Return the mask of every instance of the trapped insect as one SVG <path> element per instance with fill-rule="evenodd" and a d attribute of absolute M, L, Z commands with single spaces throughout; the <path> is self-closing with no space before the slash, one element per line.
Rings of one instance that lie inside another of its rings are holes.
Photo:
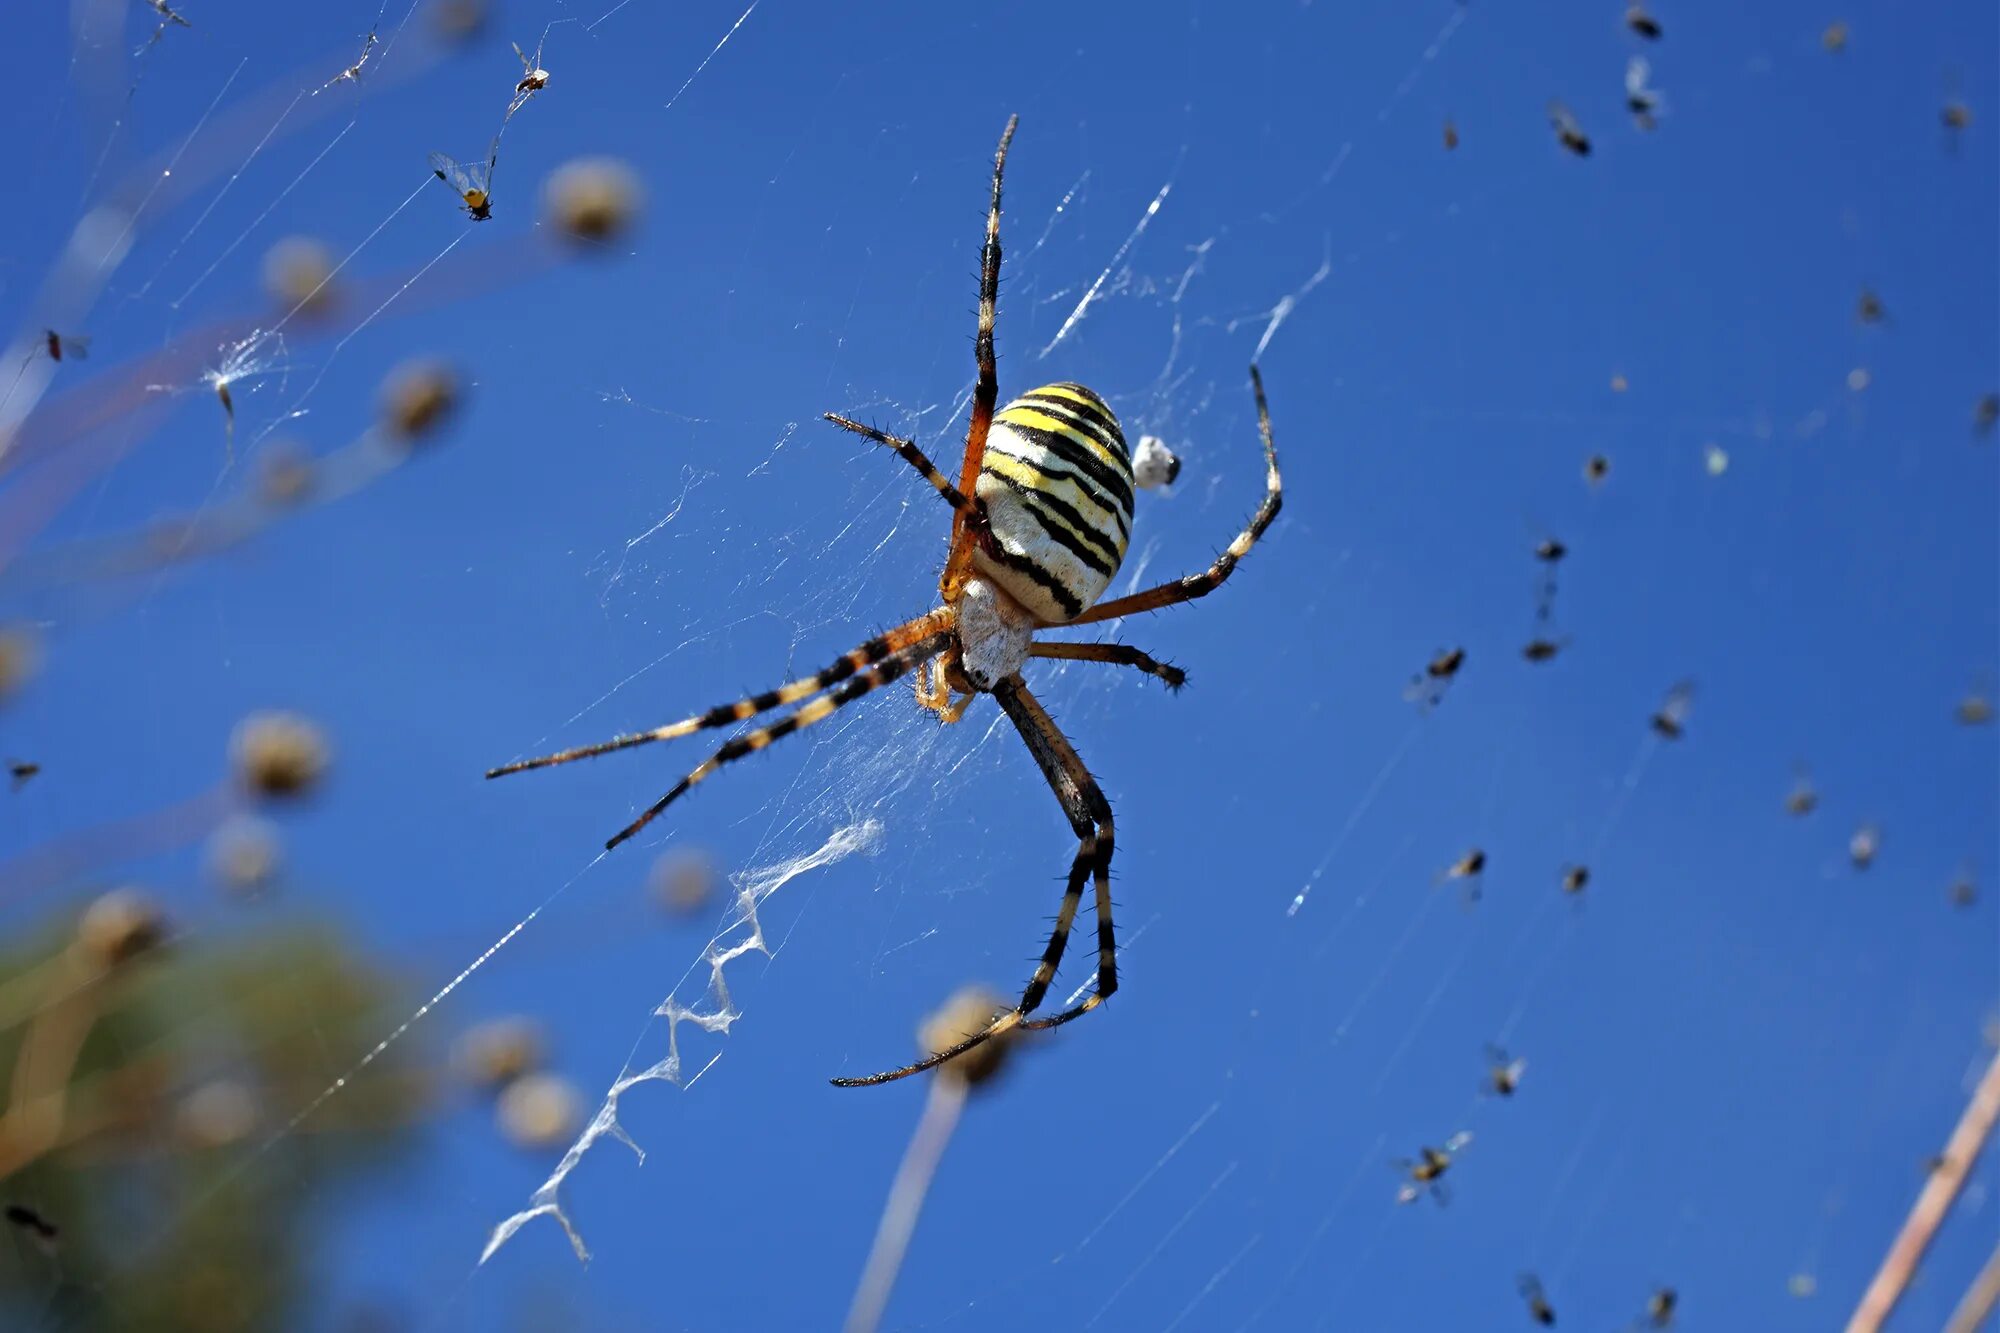
<path fill-rule="evenodd" d="M 1677 740 L 1683 736 L 1687 719 L 1692 707 L 1694 687 L 1691 681 L 1680 681 L 1672 687 L 1661 707 L 1651 718 L 1650 723 L 1653 730 L 1664 739 Z"/>
<path fill-rule="evenodd" d="M 485 221 L 491 218 L 490 196 L 492 175 L 497 162 L 499 140 L 497 135 L 489 149 L 489 156 L 485 162 L 459 163 L 435 151 L 430 155 L 429 162 L 434 175 L 449 186 L 461 199 L 462 205 L 473 221 Z"/>
<path fill-rule="evenodd" d="M 1460 646 L 1434 654 L 1422 671 L 1413 676 L 1403 693 L 1406 700 L 1419 703 L 1426 709 L 1439 703 L 1462 667 L 1466 657 L 1466 650 Z"/>
<path fill-rule="evenodd" d="M 1635 0 L 1627 8 L 1625 14 L 1625 24 L 1632 32 L 1648 40 L 1658 40 L 1664 31 L 1659 23 L 1639 0 Z"/>
<path fill-rule="evenodd" d="M 1486 1049 L 1489 1064 L 1483 1090 L 1504 1098 L 1511 1098 L 1518 1089 L 1527 1065 L 1526 1059 L 1511 1059 L 1504 1048 L 1489 1044 Z"/>
<path fill-rule="evenodd" d="M 357 60 L 314 91 L 314 96 L 342 82 L 358 82 L 361 74 L 378 42 L 376 30 L 372 28 L 367 36 L 361 53 Z"/>
<path fill-rule="evenodd" d="M 1254 364 L 1250 375 L 1265 463 L 1265 496 L 1248 524 L 1206 570 L 1100 603 L 1127 549 L 1133 512 L 1133 468 L 1118 421 L 1102 398 L 1080 384 L 1059 382 L 1037 387 L 998 408 L 994 331 L 1001 261 L 1001 179 L 1018 119 L 1009 119 L 996 152 L 981 264 L 975 348 L 977 380 L 959 479 L 949 480 L 915 443 L 831 413 L 825 419 L 891 449 L 923 477 L 953 512 L 951 538 L 940 584 L 941 606 L 861 644 L 818 673 L 665 726 L 495 768 L 489 778 L 573 761 L 742 722 L 786 704 L 801 705 L 778 720 L 729 740 L 608 841 L 607 849 L 625 841 L 715 770 L 824 719 L 877 688 L 915 672 L 919 705 L 954 723 L 982 695 L 991 695 L 1015 727 L 1066 814 L 1078 840 L 1051 937 L 1019 1001 L 976 1032 L 907 1066 L 863 1077 L 834 1079 L 839 1087 L 884 1083 L 932 1068 L 1015 1029 L 1049 1029 L 1100 1006 L 1118 987 L 1110 878 L 1115 829 L 1110 805 L 1071 743 L 1030 690 L 1021 672 L 1035 658 L 1131 666 L 1177 689 L 1185 674 L 1122 644 L 1041 641 L 1042 631 L 1105 622 L 1202 598 L 1224 583 L 1280 512 L 1283 490 L 1262 380 Z M 1096 986 L 1083 1001 L 1052 1016 L 1031 1018 L 1046 996 L 1064 954 L 1086 885 L 1094 883 L 1098 940 Z"/>
<path fill-rule="evenodd" d="M 52 361 L 61 362 L 66 356 L 79 360 L 87 358 L 90 342 L 88 336 L 66 336 L 51 328 L 44 331 L 45 348 Z"/>
<path fill-rule="evenodd" d="M 1546 108 L 1550 123 L 1563 147 L 1578 157 L 1588 157 L 1591 152 L 1591 141 L 1582 129 L 1571 111 L 1561 101 L 1551 101 Z"/>
<path fill-rule="evenodd" d="M 1529 1273 L 1520 1276 L 1517 1282 L 1518 1289 L 1527 1306 L 1530 1317 L 1537 1323 L 1544 1326 L 1555 1326 L 1556 1314 L 1544 1291 L 1542 1284 L 1536 1275 Z"/>
<path fill-rule="evenodd" d="M 513 49 L 523 68 L 523 76 L 517 83 L 503 122 L 510 121 L 514 114 L 549 83 L 550 73 L 541 66 L 542 52 L 546 42 L 547 34 L 546 28 L 532 59 L 524 53 L 518 43 L 513 43 Z"/>
<path fill-rule="evenodd" d="M 1428 1192 L 1439 1205 L 1448 1204 L 1450 1195 L 1443 1181 L 1457 1154 L 1472 1140 L 1470 1131 L 1461 1131 L 1446 1141 L 1442 1148 L 1420 1146 L 1418 1159 L 1397 1159 L 1394 1165 L 1408 1177 L 1396 1196 L 1399 1204 L 1411 1204 Z"/>

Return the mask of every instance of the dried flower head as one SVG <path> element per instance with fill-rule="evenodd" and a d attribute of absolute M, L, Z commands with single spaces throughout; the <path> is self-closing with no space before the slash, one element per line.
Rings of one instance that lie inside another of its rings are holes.
<path fill-rule="evenodd" d="M 239 723 L 231 739 L 231 753 L 238 780 L 245 790 L 259 797 L 283 799 L 307 795 L 323 777 L 331 755 L 325 735 L 317 725 L 297 714 L 269 712 L 250 715 Z"/>

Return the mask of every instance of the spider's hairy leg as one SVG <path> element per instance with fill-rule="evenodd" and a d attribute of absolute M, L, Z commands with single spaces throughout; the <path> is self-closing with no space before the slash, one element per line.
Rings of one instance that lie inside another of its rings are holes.
<path fill-rule="evenodd" d="M 832 1079 L 835 1086 L 858 1087 L 890 1082 L 931 1069 L 1015 1027 L 1042 1028 L 1064 1024 L 1099 1006 L 1117 987 L 1109 872 L 1113 849 L 1112 817 L 1109 805 L 1073 748 L 1017 675 L 1000 682 L 992 692 L 1013 721 L 1058 798 L 1079 839 L 1063 900 L 1047 947 L 1016 1008 L 1000 1015 L 985 1029 L 912 1065 L 866 1077 Z M 1043 1001 L 1065 951 L 1087 877 L 1095 879 L 1099 945 L 1098 976 L 1095 991 L 1081 1004 L 1044 1020 L 1027 1018 Z"/>
<path fill-rule="evenodd" d="M 1100 643 L 1074 643 L 1054 641 L 1036 641 L 1030 647 L 1030 657 L 1038 658 L 1098 662 L 1134 667 L 1163 681 L 1169 689 L 1177 691 L 1186 684 L 1187 674 L 1181 668 L 1161 662 L 1139 649 L 1122 644 Z"/>
<path fill-rule="evenodd" d="M 607 741 L 515 762 L 486 772 L 488 779 L 528 770 L 563 764 L 648 743 L 663 741 L 744 721 L 766 711 L 808 697 L 853 676 L 857 671 L 901 652 L 918 641 L 934 636 L 952 622 L 950 608 L 939 608 L 864 642 L 818 673 L 729 704 L 719 705 L 702 713 L 662 727 L 616 737 Z"/>
<path fill-rule="evenodd" d="M 838 688 L 806 704 L 774 723 L 730 740 L 689 773 L 665 795 L 605 843 L 608 851 L 639 832 L 678 798 L 722 766 L 760 750 L 789 735 L 826 718 L 849 703 L 901 677 L 921 661 L 942 649 L 949 639 L 948 631 L 912 643 Z"/>
<path fill-rule="evenodd" d="M 1257 406 L 1259 427 L 1267 465 L 1267 492 L 1250 522 L 1207 570 L 1094 606 L 1067 624 L 1082 625 L 1154 610 L 1203 597 L 1222 584 L 1254 546 L 1278 514 L 1282 505 L 1282 485 L 1264 389 L 1258 368 L 1253 364 L 1250 371 Z"/>
<path fill-rule="evenodd" d="M 914 441 L 895 436 L 835 413 L 823 413 L 824 420 L 892 449 L 930 483 L 954 510 L 970 515 L 976 503 L 945 477 Z"/>
<path fill-rule="evenodd" d="M 981 259 L 981 276 L 975 346 L 977 377 L 958 488 L 966 496 L 975 495 L 998 393 L 994 332 L 1002 252 L 999 234 L 1004 169 L 1008 151 L 1018 124 L 1018 116 L 1010 116 L 996 151 L 990 202 Z M 972 568 L 974 533 L 963 509 L 954 518 L 950 550 L 939 586 L 945 602 L 954 602 Z"/>

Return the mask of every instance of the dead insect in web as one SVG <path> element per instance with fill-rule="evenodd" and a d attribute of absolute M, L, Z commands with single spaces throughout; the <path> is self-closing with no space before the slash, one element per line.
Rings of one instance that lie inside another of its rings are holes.
<path fill-rule="evenodd" d="M 1886 316 L 1885 308 L 1878 294 L 1869 288 L 1864 287 L 1857 298 L 1856 315 L 1858 322 L 1871 325 L 1883 322 Z"/>
<path fill-rule="evenodd" d="M 1555 131 L 1562 147 L 1578 157 L 1587 157 L 1591 151 L 1591 141 L 1582 129 L 1571 111 L 1560 101 L 1553 100 L 1547 104 L 1547 113 L 1551 126 Z"/>
<path fill-rule="evenodd" d="M 193 26 L 188 20 L 169 6 L 166 0 L 143 0 L 148 6 L 161 16 L 161 23 L 147 45 L 158 42 L 169 25 L 176 25 L 188 28 Z"/>
<path fill-rule="evenodd" d="M 1470 1131 L 1461 1131 L 1447 1140 L 1442 1148 L 1420 1146 L 1418 1159 L 1398 1158 L 1393 1165 L 1408 1178 L 1397 1193 L 1397 1202 L 1402 1205 L 1414 1202 L 1428 1192 L 1440 1206 L 1449 1202 L 1449 1193 L 1444 1184 L 1443 1178 L 1453 1164 L 1454 1158 L 1472 1139 Z"/>
<path fill-rule="evenodd" d="M 1849 859 L 1856 870 L 1865 870 L 1871 867 L 1879 851 L 1881 834 L 1878 826 L 1871 822 L 1863 824 L 1851 837 L 1848 846 Z"/>
<path fill-rule="evenodd" d="M 536 94 L 547 86 L 550 76 L 549 72 L 541 66 L 542 53 L 548 33 L 546 29 L 532 59 L 523 52 L 518 43 L 513 43 L 513 49 L 523 68 L 523 76 L 518 82 L 503 121 L 503 125 Z"/>
<path fill-rule="evenodd" d="M 1650 131 L 1656 128 L 1658 115 L 1663 107 L 1663 99 L 1657 90 L 1648 86 L 1650 75 L 1650 64 L 1644 57 L 1632 56 L 1628 63 L 1624 80 L 1627 107 L 1637 127 L 1643 131 Z"/>
<path fill-rule="evenodd" d="M 1444 122 L 1442 130 L 1442 141 L 1445 151 L 1455 150 L 1459 143 L 1459 134 L 1453 119 L 1447 118 Z"/>
<path fill-rule="evenodd" d="M 1537 1324 L 1553 1327 L 1556 1322 L 1556 1315 L 1537 1276 L 1531 1273 L 1524 1273 L 1517 1280 L 1517 1288 L 1527 1307 L 1530 1316 Z"/>
<path fill-rule="evenodd" d="M 1405 690 L 1404 698 L 1412 702 L 1420 702 L 1426 709 L 1439 703 L 1462 667 L 1466 657 L 1466 650 L 1459 646 L 1439 652 L 1432 657 L 1421 672 L 1413 676 Z"/>
<path fill-rule="evenodd" d="M 2000 423 L 2000 393 L 1989 393 L 1984 395 L 1976 402 L 1973 417 L 1974 429 L 1984 436 L 1993 432 L 1996 423 Z"/>
<path fill-rule="evenodd" d="M 1608 477 L 1610 466 L 1608 458 L 1600 453 L 1587 459 L 1584 468 L 1584 476 L 1587 482 L 1594 487 L 1603 483 Z"/>
<path fill-rule="evenodd" d="M 1482 877 L 1487 857 L 1482 848 L 1472 848 L 1438 875 L 1438 882 L 1442 884 L 1455 880 L 1462 882 L 1462 897 L 1465 905 L 1470 908 L 1480 900 L 1482 892 Z"/>
<path fill-rule="evenodd" d="M 1657 734 L 1666 739 L 1677 740 L 1684 734 L 1685 724 L 1692 705 L 1694 687 L 1692 681 L 1680 681 L 1673 686 L 1659 711 L 1652 716 L 1649 724 Z"/>
<path fill-rule="evenodd" d="M 1625 26 L 1639 36 L 1650 41 L 1659 39 L 1663 33 L 1662 27 L 1639 0 L 1634 0 L 1625 10 Z"/>
<path fill-rule="evenodd" d="M 45 346 L 49 359 L 60 363 L 66 356 L 79 360 L 87 358 L 90 342 L 88 336 L 66 336 L 51 328 L 44 330 Z"/>
<path fill-rule="evenodd" d="M 1819 802 L 1819 796 L 1809 774 L 1802 768 L 1797 771 L 1793 785 L 1784 800 L 1784 807 L 1787 813 L 1795 817 L 1800 817 L 1813 813 Z"/>
<path fill-rule="evenodd" d="M 314 96 L 342 82 L 358 82 L 362 71 L 378 41 L 376 30 L 371 28 L 359 57 L 354 63 L 336 75 L 314 91 Z"/>
<path fill-rule="evenodd" d="M 1526 1059 L 1510 1059 L 1506 1049 L 1490 1043 L 1486 1048 L 1488 1067 L 1483 1086 L 1485 1091 L 1504 1098 L 1512 1097 L 1518 1089 L 1527 1065 Z"/>
<path fill-rule="evenodd" d="M 60 1233 L 60 1228 L 34 1209 L 22 1204 L 8 1204 L 4 1210 L 6 1220 L 15 1227 L 27 1233 L 44 1255 L 53 1255 Z"/>
<path fill-rule="evenodd" d="M 1649 1296 L 1645 1311 L 1646 1326 L 1653 1329 L 1664 1329 L 1671 1326 L 1678 1303 L 1678 1293 L 1672 1286 L 1660 1286 Z"/>
<path fill-rule="evenodd" d="M 1590 883 L 1590 872 L 1587 866 L 1573 863 L 1565 868 L 1560 881 L 1563 892 L 1568 895 L 1575 896 L 1580 895 Z"/>
<path fill-rule="evenodd" d="M 1828 52 L 1837 54 L 1845 50 L 1849 39 L 1849 27 L 1845 21 L 1836 19 L 1825 28 L 1821 36 L 1822 47 Z"/>
<path fill-rule="evenodd" d="M 1141 489 L 1154 489 L 1172 484 L 1178 477 L 1182 462 L 1159 436 L 1142 435 L 1132 457 L 1134 484 Z"/>
<path fill-rule="evenodd" d="M 1526 661 L 1537 664 L 1549 661 L 1556 657 L 1563 645 L 1563 641 L 1537 637 L 1523 647 L 1522 654 Z"/>
<path fill-rule="evenodd" d="M 31 780 L 41 772 L 42 767 L 38 762 L 17 759 L 7 761 L 7 766 L 12 782 L 12 789 L 18 792 Z"/>
<path fill-rule="evenodd" d="M 434 151 L 428 159 L 434 175 L 446 184 L 460 197 L 462 205 L 473 221 L 485 221 L 491 218 L 490 196 L 492 175 L 496 165 L 499 141 L 497 135 L 489 149 L 489 157 L 485 162 L 459 163 Z"/>
<path fill-rule="evenodd" d="M 1543 537 L 1534 548 L 1534 557 L 1545 564 L 1555 565 L 1567 555 L 1568 549 L 1564 543 L 1553 537 Z"/>

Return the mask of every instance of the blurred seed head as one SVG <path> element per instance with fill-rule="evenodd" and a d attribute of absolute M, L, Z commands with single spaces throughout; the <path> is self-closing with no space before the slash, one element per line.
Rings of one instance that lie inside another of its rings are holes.
<path fill-rule="evenodd" d="M 616 240 L 630 230 L 643 204 L 643 195 L 634 172 L 623 162 L 606 156 L 574 159 L 552 173 L 543 187 L 543 215 L 566 241 L 591 246 Z"/>
<path fill-rule="evenodd" d="M 1728 453 L 1712 441 L 1704 446 L 1704 459 L 1706 470 L 1710 476 L 1720 477 L 1728 470 L 1730 460 Z"/>
<path fill-rule="evenodd" d="M 1976 402 L 1973 416 L 1975 429 L 1983 434 L 1991 432 L 2000 420 L 2000 393 L 1987 393 Z"/>
<path fill-rule="evenodd" d="M 75 947 L 97 968 L 108 972 L 161 947 L 166 937 L 165 919 L 150 898 L 137 888 L 116 889 L 97 898 L 85 910 L 77 925 Z"/>
<path fill-rule="evenodd" d="M 977 985 L 962 988 L 923 1021 L 918 1033 L 920 1055 L 928 1057 L 986 1029 L 1000 1015 L 1011 1007 L 993 990 Z M 959 1080 L 969 1088 L 981 1086 L 1000 1073 L 1023 1034 L 1020 1028 L 1011 1028 L 937 1068 L 937 1077 Z"/>
<path fill-rule="evenodd" d="M 1817 1293 L 1817 1280 L 1813 1274 L 1801 1272 L 1793 1275 L 1788 1279 L 1787 1286 L 1789 1294 L 1798 1299 L 1809 1299 Z"/>
<path fill-rule="evenodd" d="M 1862 392 L 1866 390 L 1872 381 L 1871 372 L 1865 367 L 1856 367 L 1849 372 L 1846 378 L 1846 383 L 1849 390 L 1853 392 Z"/>
<path fill-rule="evenodd" d="M 1836 19 L 1827 26 L 1821 37 L 1821 43 L 1824 49 L 1830 53 L 1838 53 L 1845 50 L 1849 40 L 1849 27 L 1845 21 Z"/>
<path fill-rule="evenodd" d="M 496 1110 L 497 1122 L 504 1137 L 515 1146 L 527 1150 L 543 1150 L 561 1146 L 571 1140 L 581 1120 L 582 1100 L 574 1085 L 556 1075 L 545 1073 L 533 1073 L 513 1080 L 501 1093 Z"/>
<path fill-rule="evenodd" d="M 1880 831 L 1876 825 L 1869 823 L 1861 826 L 1851 837 L 1848 848 L 1850 859 L 1856 869 L 1865 870 L 1871 866 L 1879 851 L 1880 841 Z"/>
<path fill-rule="evenodd" d="M 239 784 L 255 797 L 289 799 L 309 794 L 323 777 L 330 760 L 330 749 L 322 729 L 297 713 L 267 712 L 250 715 L 239 723 L 231 738 L 231 754 Z"/>
<path fill-rule="evenodd" d="M 1973 114 L 1969 106 L 1962 101 L 1954 99 L 1948 102 L 1941 110 L 1940 117 L 1943 125 L 1950 131 L 1961 131 L 1969 127 L 1973 119 Z"/>
<path fill-rule="evenodd" d="M 1994 713 L 1993 703 L 1983 692 L 1975 691 L 1966 695 L 1955 707 L 1954 714 L 1958 722 L 1963 725 L 1972 726 L 1982 725 L 1992 720 Z"/>
<path fill-rule="evenodd" d="M 244 815 L 231 818 L 216 829 L 207 842 L 205 857 L 208 874 L 222 888 L 233 895 L 248 897 L 263 893 L 276 881 L 282 865 L 282 844 L 277 827 L 265 819 Z"/>
<path fill-rule="evenodd" d="M 273 441 L 259 452 L 257 463 L 256 492 L 260 500 L 274 508 L 289 508 L 300 503 L 310 495 L 317 480 L 313 456 L 302 446 L 289 440 Z"/>
<path fill-rule="evenodd" d="M 431 360 L 414 360 L 396 367 L 385 380 L 380 397 L 381 426 L 391 439 L 400 445 L 422 441 L 443 427 L 455 413 L 460 403 L 461 387 L 456 373 L 442 362 Z"/>
<path fill-rule="evenodd" d="M 1629 385 L 1627 377 L 1622 373 L 1614 373 L 1610 381 L 1610 387 L 1612 392 L 1621 394 L 1627 392 Z"/>
<path fill-rule="evenodd" d="M 713 896 L 719 879 L 713 859 L 704 851 L 693 848 L 676 848 L 662 854 L 652 865 L 648 878 L 648 891 L 654 902 L 668 914 L 678 917 L 689 916 L 703 909 Z"/>
<path fill-rule="evenodd" d="M 200 1148 L 218 1148 L 241 1142 L 255 1132 L 262 1118 L 260 1102 L 255 1090 L 246 1082 L 238 1078 L 218 1077 L 201 1084 L 183 1098 L 176 1111 L 175 1126 L 179 1138 L 189 1146 Z"/>
<path fill-rule="evenodd" d="M 523 1015 L 490 1020 L 467 1029 L 454 1044 L 451 1056 L 452 1066 L 467 1083 L 483 1090 L 494 1090 L 539 1070 L 546 1057 L 545 1035 L 539 1023 Z"/>
<path fill-rule="evenodd" d="M 336 262 L 333 252 L 326 244 L 313 237 L 298 235 L 280 239 L 266 251 L 262 263 L 262 277 L 266 293 L 283 312 L 314 316 L 326 314 L 337 304 L 339 291 L 333 280 Z"/>
<path fill-rule="evenodd" d="M 431 12 L 431 25 L 439 37 L 452 44 L 469 41 L 483 30 L 490 16 L 489 0 L 439 0 Z"/>
<path fill-rule="evenodd" d="M 27 624 L 0 625 L 0 704 L 4 704 L 32 678 L 40 666 L 41 653 L 39 636 Z"/>

